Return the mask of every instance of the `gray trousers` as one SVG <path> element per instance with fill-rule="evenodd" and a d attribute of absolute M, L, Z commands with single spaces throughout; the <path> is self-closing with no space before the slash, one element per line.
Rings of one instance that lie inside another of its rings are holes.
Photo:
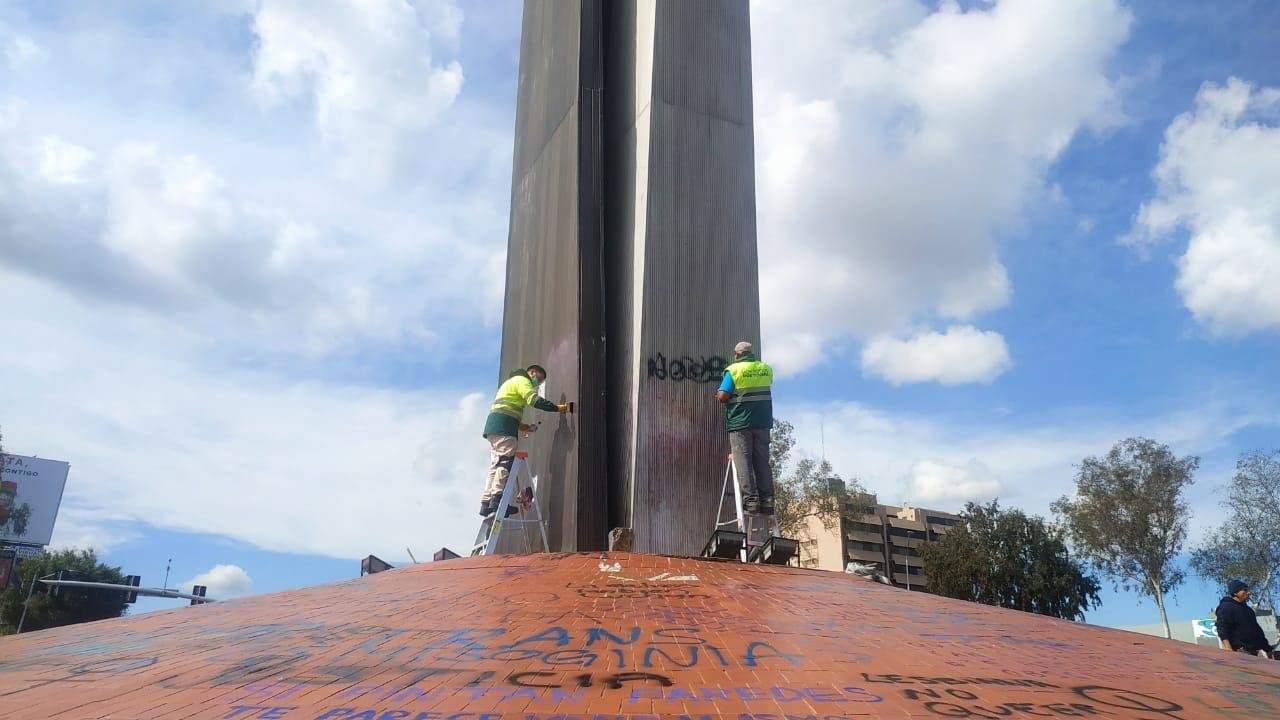
<path fill-rule="evenodd" d="M 482 497 L 482 502 L 495 504 L 504 491 L 513 462 L 518 442 L 518 438 L 500 435 L 485 435 L 491 446 L 491 462 Z"/>
<path fill-rule="evenodd" d="M 749 429 L 729 432 L 729 437 L 734 466 L 740 485 L 744 501 L 758 501 L 775 497 L 772 473 L 769 463 L 770 429 Z"/>

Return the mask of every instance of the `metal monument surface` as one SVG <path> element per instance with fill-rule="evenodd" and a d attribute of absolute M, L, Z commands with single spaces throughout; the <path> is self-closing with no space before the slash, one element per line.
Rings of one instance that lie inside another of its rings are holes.
<path fill-rule="evenodd" d="M 577 414 L 545 421 L 541 430 L 522 442 L 541 478 L 553 549 L 601 549 L 612 527 L 632 527 L 637 551 L 695 554 L 712 529 L 727 446 L 719 407 L 711 398 L 736 340 L 759 340 L 759 302 L 756 239 L 749 9 L 745 0 L 675 1 L 530 0 L 525 5 L 521 48 L 501 372 L 536 361 L 549 368 L 548 396 L 552 401 L 577 400 Z"/>

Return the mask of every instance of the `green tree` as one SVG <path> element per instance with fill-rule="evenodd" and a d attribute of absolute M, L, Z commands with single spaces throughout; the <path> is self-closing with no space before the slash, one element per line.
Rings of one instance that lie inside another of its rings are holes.
<path fill-rule="evenodd" d="M 1217 582 L 1224 587 L 1231 579 L 1238 578 L 1248 583 L 1259 605 L 1276 609 L 1278 586 L 1277 572 L 1280 568 L 1280 450 L 1269 453 L 1255 452 L 1243 455 L 1237 460 L 1236 471 L 1221 503 L 1228 516 L 1223 524 L 1209 534 L 1203 543 L 1191 553 L 1191 567 L 1201 576 Z"/>
<path fill-rule="evenodd" d="M 23 605 L 32 582 L 42 577 L 63 571 L 66 579 L 120 584 L 125 580 L 120 568 L 107 566 L 99 562 L 93 550 L 68 549 L 56 552 L 45 552 L 20 562 L 14 582 L 0 596 L 0 635 L 15 632 L 23 611 Z M 50 628 L 121 616 L 126 610 L 125 593 L 111 590 L 63 587 L 55 594 L 49 589 L 39 586 L 32 593 L 22 631 Z"/>
<path fill-rule="evenodd" d="M 1171 637 L 1164 597 L 1184 580 L 1186 574 L 1174 563 L 1185 542 L 1190 511 L 1183 497 L 1184 490 L 1193 483 L 1193 475 L 1199 465 L 1198 456 L 1176 457 L 1166 445 L 1140 437 L 1120 441 L 1103 458 L 1089 457 L 1081 463 L 1076 478 L 1076 497 L 1062 497 L 1052 505 L 1064 524 L 1068 536 L 1080 555 L 1126 590 L 1139 591 L 1155 599 L 1167 637 Z"/>
<path fill-rule="evenodd" d="M 820 518 L 827 530 L 838 525 L 842 510 L 849 494 L 861 491 L 861 486 L 856 479 L 845 480 L 835 473 L 830 463 L 824 459 L 801 458 L 790 473 L 786 471 L 795 442 L 793 426 L 788 422 L 775 419 L 771 436 L 770 463 L 775 481 L 775 516 L 783 536 L 794 537 L 806 534 L 809 518 Z"/>
<path fill-rule="evenodd" d="M 786 467 L 795 444 L 794 435 L 794 425 L 784 420 L 774 419 L 770 442 L 770 456 L 769 461 L 774 479 L 783 477 Z"/>
<path fill-rule="evenodd" d="M 1073 620 L 1082 620 L 1085 611 L 1099 605 L 1098 583 L 1067 550 L 1061 529 L 1052 527 L 1038 516 L 1029 516 L 1019 509 L 1004 509 L 994 500 L 985 505 L 969 502 L 961 514 L 964 522 L 933 543 L 926 543 L 920 550 L 929 571 L 929 590 L 937 595 Z"/>

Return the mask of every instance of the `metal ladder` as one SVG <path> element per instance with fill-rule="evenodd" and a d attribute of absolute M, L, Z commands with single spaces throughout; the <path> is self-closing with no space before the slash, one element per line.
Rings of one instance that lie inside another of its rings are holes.
<path fill-rule="evenodd" d="M 759 562 L 762 549 L 773 540 L 782 540 L 775 516 L 771 514 L 746 513 L 743 508 L 741 490 L 731 452 L 727 460 L 719 506 L 717 511 L 715 531 L 703 552 L 704 556 L 726 557 L 723 552 L 717 553 L 715 547 L 718 538 L 724 537 L 731 545 L 738 542 L 735 536 L 741 538 L 741 548 L 737 553 L 741 562 Z M 733 513 L 727 520 L 724 513 L 726 500 L 732 501 Z"/>
<path fill-rule="evenodd" d="M 513 524 L 520 527 L 526 555 L 532 553 L 529 541 L 528 524 L 536 524 L 542 540 L 542 552 L 550 552 L 546 527 L 537 499 L 537 478 L 530 473 L 527 452 L 517 451 L 515 458 L 496 511 L 482 521 L 481 527 L 471 550 L 471 556 L 494 555 L 504 529 Z M 506 517 L 507 509 L 514 504 L 521 511 L 511 517 Z M 521 480 L 522 474 L 525 482 Z"/>

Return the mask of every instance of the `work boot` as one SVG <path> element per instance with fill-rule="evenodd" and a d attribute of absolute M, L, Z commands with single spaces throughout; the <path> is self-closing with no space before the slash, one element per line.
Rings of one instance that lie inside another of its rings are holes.
<path fill-rule="evenodd" d="M 495 506 L 488 501 L 482 501 L 479 512 L 480 517 L 488 517 L 495 513 Z"/>
<path fill-rule="evenodd" d="M 501 496 L 492 500 L 484 511 L 482 511 L 482 515 L 486 517 L 495 514 L 501 502 Z M 513 503 L 509 504 L 505 513 L 504 517 L 511 517 L 519 512 L 519 507 Z"/>
<path fill-rule="evenodd" d="M 745 498 L 743 501 L 743 511 L 747 514 L 759 514 L 761 511 L 761 502 L 756 498 Z"/>
<path fill-rule="evenodd" d="M 760 500 L 760 513 L 766 515 L 774 516 L 775 508 L 775 502 L 773 497 L 768 497 Z"/>

